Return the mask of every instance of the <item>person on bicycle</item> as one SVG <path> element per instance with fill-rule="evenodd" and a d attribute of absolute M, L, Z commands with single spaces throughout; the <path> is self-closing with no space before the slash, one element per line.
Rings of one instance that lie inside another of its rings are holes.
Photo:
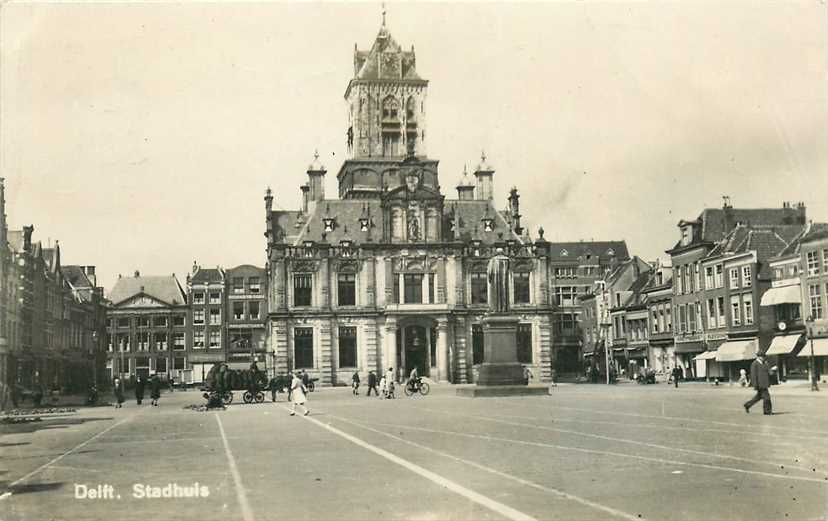
<path fill-rule="evenodd" d="M 412 390 L 416 390 L 420 382 L 420 379 L 418 375 L 417 367 L 415 365 L 411 371 L 406 385 L 410 387 Z"/>

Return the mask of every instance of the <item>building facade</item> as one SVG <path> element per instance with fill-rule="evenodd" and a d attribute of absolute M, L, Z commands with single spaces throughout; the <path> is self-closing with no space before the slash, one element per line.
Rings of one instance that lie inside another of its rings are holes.
<path fill-rule="evenodd" d="M 601 280 L 605 274 L 619 263 L 629 260 L 629 254 L 625 241 L 580 241 L 578 242 L 551 242 L 549 247 L 550 290 L 553 300 L 553 349 L 556 354 L 556 373 L 561 376 L 579 374 L 583 368 L 584 331 L 582 322 L 586 319 L 581 299 L 591 292 L 596 281 Z"/>
<path fill-rule="evenodd" d="M 641 291 L 646 305 L 648 316 L 649 340 L 649 365 L 657 374 L 666 374 L 675 366 L 672 315 L 672 270 L 670 266 L 661 265 L 657 263 L 650 281 Z"/>
<path fill-rule="evenodd" d="M 456 200 L 442 193 L 437 161 L 426 156 L 426 99 L 428 83 L 417 74 L 414 51 L 403 51 L 383 25 L 369 51 L 354 51 L 354 75 L 346 89 L 348 157 L 337 173 L 339 198 L 324 197 L 325 168 L 316 158 L 307 170 L 308 182 L 301 187 L 302 208 L 295 211 L 272 210 L 274 195 L 269 189 L 265 198 L 268 263 L 268 312 L 269 348 L 276 372 L 303 368 L 326 385 L 348 383 L 353 372 L 394 368 L 400 378 L 416 366 L 420 374 L 441 381 L 470 383 L 483 353 L 482 317 L 488 311 L 486 266 L 489 259 L 499 251 L 510 255 L 511 314 L 519 318 L 518 356 L 540 380 L 551 381 L 553 368 L 551 302 L 548 281 L 548 241 L 531 241 L 520 223 L 519 196 L 516 189 L 510 192 L 508 208 L 500 212 L 493 204 L 494 170 L 483 156 L 471 179 L 466 172 L 458 183 Z"/>
<path fill-rule="evenodd" d="M 118 377 L 127 380 L 140 376 L 146 378 L 154 373 L 163 379 L 184 382 L 192 382 L 192 368 L 187 359 L 188 352 L 189 310 L 186 293 L 175 276 L 142 276 L 137 270 L 132 277 L 120 276 L 109 295 L 111 305 L 107 314 L 108 351 L 107 370 L 110 378 Z"/>
<path fill-rule="evenodd" d="M 670 251 L 673 268 L 673 318 L 676 361 L 688 378 L 705 377 L 729 377 L 748 365 L 758 351 L 767 349 L 773 335 L 772 312 L 760 309 L 761 295 L 771 286 L 769 260 L 777 255 L 801 233 L 806 221 L 806 210 L 803 204 L 791 205 L 787 203 L 777 209 L 734 209 L 726 197 L 722 209 L 705 209 L 696 220 L 681 220 L 678 225 L 681 238 Z"/>
<path fill-rule="evenodd" d="M 226 305 L 225 310 L 227 333 L 227 360 L 231 367 L 248 367 L 254 360 L 261 370 L 267 370 L 271 375 L 275 373 L 273 357 L 268 357 L 267 346 L 268 346 L 266 322 L 268 313 L 267 296 L 267 274 L 266 269 L 246 264 L 234 267 L 226 270 Z"/>
<path fill-rule="evenodd" d="M 828 230 L 825 225 L 819 225 L 803 236 L 800 242 L 800 257 L 801 267 L 800 271 L 803 308 L 803 313 L 807 328 L 807 344 L 802 347 L 798 354 L 798 358 L 812 360 L 809 364 L 809 376 L 814 374 L 823 381 L 828 373 Z"/>
<path fill-rule="evenodd" d="M 210 269 L 201 267 L 194 263 L 191 274 L 187 275 L 187 301 L 190 307 L 187 340 L 186 363 L 190 378 L 185 380 L 186 383 L 202 383 L 214 365 L 225 361 L 227 356 L 226 327 L 226 273 L 220 268 Z"/>

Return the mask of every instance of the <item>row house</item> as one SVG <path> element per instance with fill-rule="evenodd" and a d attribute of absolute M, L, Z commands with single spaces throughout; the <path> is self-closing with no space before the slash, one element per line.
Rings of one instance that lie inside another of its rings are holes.
<path fill-rule="evenodd" d="M 810 378 L 814 371 L 821 376 L 825 374 L 825 361 L 828 356 L 826 337 L 825 319 L 826 275 L 828 271 L 828 223 L 810 223 L 799 236 L 769 262 L 772 275 L 771 288 L 764 293 L 761 300 L 761 306 L 773 311 L 774 335 L 770 346 L 766 353 L 778 367 L 781 380 L 804 378 Z"/>
<path fill-rule="evenodd" d="M 674 344 L 672 318 L 672 267 L 657 262 L 654 268 L 652 276 L 647 284 L 641 291 L 647 310 L 649 334 L 649 352 L 648 357 L 650 366 L 656 373 L 663 374 L 669 373 L 674 365 Z"/>
<path fill-rule="evenodd" d="M 57 240 L 53 246 L 44 247 L 42 243 L 32 241 L 34 226 L 26 226 L 21 230 L 4 231 L 3 255 L 5 259 L 3 298 L 2 327 L 6 355 L 5 360 L 6 381 L 26 389 L 39 388 L 50 391 L 67 392 L 82 392 L 101 378 L 106 303 L 102 289 L 96 285 L 94 266 L 64 266 L 61 262 L 61 247 Z M 3 394 L 8 395 L 10 389 L 6 387 Z"/>
<path fill-rule="evenodd" d="M 249 366 L 251 362 L 256 361 L 261 369 L 274 367 L 272 357 L 268 360 L 266 322 L 268 310 L 267 301 L 267 271 L 263 268 L 246 264 L 226 270 L 226 305 L 225 310 L 227 333 L 227 360 L 231 367 L 240 367 L 244 364 Z M 350 287 L 343 290 L 343 297 L 349 297 L 345 293 Z"/>
<path fill-rule="evenodd" d="M 109 377 L 127 379 L 137 376 L 147 378 L 153 373 L 166 380 L 188 381 L 192 379 L 192 370 L 187 361 L 189 335 L 190 309 L 187 303 L 187 294 L 174 274 L 167 276 L 145 276 L 136 271 L 132 277 L 120 275 L 109 295 L 111 305 L 107 314 L 107 368 Z"/>
<path fill-rule="evenodd" d="M 805 207 L 801 203 L 776 209 L 736 209 L 726 199 L 722 209 L 705 209 L 697 219 L 679 221 L 680 239 L 670 251 L 673 270 L 673 314 L 675 363 L 682 368 L 686 377 L 692 378 L 730 376 L 740 368 L 746 367 L 758 351 L 765 351 L 769 346 L 773 333 L 772 313 L 761 309 L 758 304 L 763 294 L 771 285 L 770 260 L 791 243 L 805 225 Z"/>
<path fill-rule="evenodd" d="M 550 291 L 553 299 L 554 309 L 552 317 L 553 331 L 553 349 L 556 354 L 556 373 L 561 376 L 576 374 L 582 370 L 582 352 L 584 332 L 581 325 L 584 320 L 585 307 L 580 300 L 593 291 L 594 284 L 603 277 L 607 271 L 630 258 L 625 241 L 580 241 L 578 242 L 553 242 L 549 244 Z"/>
<path fill-rule="evenodd" d="M 190 376 L 188 383 L 201 383 L 215 364 L 226 361 L 226 281 L 225 272 L 220 268 L 203 268 L 194 263 L 192 269 L 186 280 L 190 325 L 187 332 L 186 366 Z"/>
<path fill-rule="evenodd" d="M 549 243 L 541 237 L 533 242 L 521 225 L 518 189 L 510 190 L 507 209 L 498 211 L 493 202 L 494 170 L 483 157 L 471 176 L 465 170 L 457 186 L 456 200 L 444 195 L 438 174 L 438 161 L 425 156 L 426 81 L 416 71 L 414 51 L 403 51 L 383 24 L 369 51 L 354 50 L 354 74 L 346 90 L 348 154 L 337 175 L 339 198 L 326 198 L 324 191 L 326 170 L 316 157 L 307 170 L 307 183 L 301 186 L 302 204 L 299 210 L 273 210 L 274 194 L 268 189 L 265 199 L 268 264 L 268 339 L 273 372 L 304 369 L 325 385 L 347 384 L 354 372 L 380 371 L 392 367 L 401 378 L 413 368 L 435 380 L 462 383 L 472 381 L 483 354 L 482 318 L 489 310 L 486 268 L 489 259 L 500 251 L 510 256 L 510 312 L 520 320 L 517 336 L 519 362 L 531 367 L 538 380 L 551 381 L 554 369 L 548 259 Z"/>
<path fill-rule="evenodd" d="M 582 334 L 584 365 L 606 375 L 607 362 L 613 364 L 617 370 L 628 367 L 630 360 L 636 360 L 636 364 L 644 363 L 641 357 L 641 336 L 647 333 L 638 332 L 639 337 L 635 338 L 634 349 L 628 350 L 628 340 L 627 333 L 630 327 L 626 318 L 626 306 L 632 304 L 640 304 L 638 295 L 648 279 L 653 267 L 636 256 L 616 264 L 605 272 L 602 278 L 594 282 L 592 291 L 581 298 L 584 309 L 584 320 Z M 633 327 L 637 329 L 640 325 L 640 309 L 633 309 L 632 317 Z"/>

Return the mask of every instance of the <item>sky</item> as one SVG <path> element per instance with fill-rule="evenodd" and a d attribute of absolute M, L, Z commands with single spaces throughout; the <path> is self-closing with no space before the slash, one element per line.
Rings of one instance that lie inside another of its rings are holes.
<path fill-rule="evenodd" d="M 387 28 L 403 48 L 415 47 L 418 73 L 430 81 L 426 105 L 428 155 L 438 160 L 442 192 L 452 198 L 465 164 L 473 171 L 483 150 L 495 171 L 495 203 L 504 209 L 510 186 L 520 189 L 523 222 L 534 238 L 542 225 L 547 240 L 626 240 L 631 252 L 649 260 L 661 259 L 678 238 L 677 221 L 696 217 L 705 207 L 720 207 L 723 194 L 737 207 L 780 207 L 783 201 L 803 201 L 814 221 L 828 221 L 828 13 L 824 2 L 574 2 L 544 3 L 387 3 Z M 0 173 L 6 180 L 7 213 L 11 230 L 34 223 L 36 241 L 60 241 L 63 264 L 97 265 L 99 284 L 110 290 L 120 274 L 177 275 L 182 282 L 194 261 L 206 267 L 266 263 L 264 190 L 273 187 L 276 208 L 298 209 L 300 186 L 316 149 L 327 169 L 326 194 L 336 194 L 336 175 L 345 153 L 347 121 L 344 92 L 353 71 L 353 48 L 369 49 L 381 25 L 381 3 L 36 3 L 11 1 L 0 6 Z"/>

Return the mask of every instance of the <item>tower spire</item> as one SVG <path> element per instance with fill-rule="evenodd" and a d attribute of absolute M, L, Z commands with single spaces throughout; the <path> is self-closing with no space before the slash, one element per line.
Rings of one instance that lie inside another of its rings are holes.
<path fill-rule="evenodd" d="M 382 27 L 385 27 L 386 25 L 386 7 L 385 2 L 382 2 Z"/>

